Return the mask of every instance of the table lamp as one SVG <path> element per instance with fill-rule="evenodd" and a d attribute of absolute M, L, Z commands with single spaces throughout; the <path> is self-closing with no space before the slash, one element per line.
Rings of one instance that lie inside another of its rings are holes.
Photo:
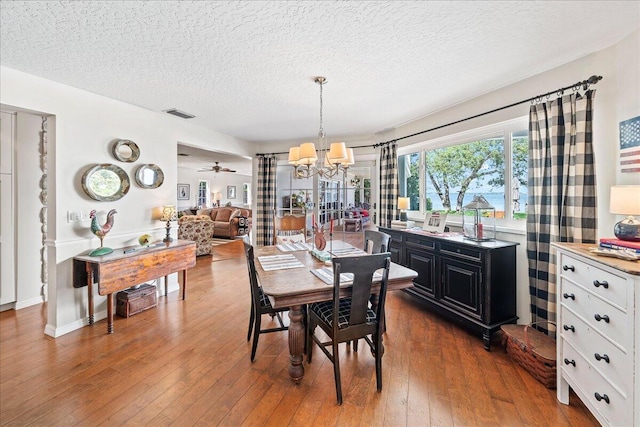
<path fill-rule="evenodd" d="M 169 242 L 173 241 L 170 235 L 170 226 L 171 228 L 170 222 L 176 220 L 177 216 L 176 207 L 173 205 L 164 205 L 162 208 L 162 215 L 160 219 L 162 221 L 166 221 L 166 236 L 163 240 L 163 242 Z"/>
<path fill-rule="evenodd" d="M 221 192 L 216 192 L 215 194 L 215 198 L 217 205 L 217 207 L 220 207 L 221 199 Z"/>
<path fill-rule="evenodd" d="M 640 242 L 640 221 L 632 215 L 640 215 L 640 185 L 621 185 L 611 187 L 610 198 L 610 212 L 614 214 L 628 215 L 625 219 L 615 224 L 614 229 L 614 233 L 617 239 L 636 242 Z"/>
<path fill-rule="evenodd" d="M 409 209 L 410 203 L 410 198 L 408 197 L 398 197 L 398 209 L 400 209 L 400 221 L 407 221 L 407 215 L 406 210 Z"/>

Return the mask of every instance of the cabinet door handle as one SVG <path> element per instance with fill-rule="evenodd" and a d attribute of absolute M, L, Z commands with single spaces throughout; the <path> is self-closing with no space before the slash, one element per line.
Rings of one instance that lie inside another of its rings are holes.
<path fill-rule="evenodd" d="M 570 365 L 570 364 L 574 366 L 575 367 L 576 365 L 575 360 L 570 360 L 566 358 L 565 357 L 564 362 L 566 365 Z"/>
<path fill-rule="evenodd" d="M 606 289 L 608 289 L 609 285 L 607 281 L 602 281 L 602 282 L 598 280 L 594 280 L 593 283 L 595 287 L 599 287 L 601 286 Z"/>
<path fill-rule="evenodd" d="M 563 267 L 562 267 L 564 271 L 568 271 L 569 270 L 573 272 L 575 272 L 575 267 L 572 265 L 563 265 Z"/>
<path fill-rule="evenodd" d="M 566 331 L 570 330 L 575 333 L 575 327 L 572 325 L 563 325 L 563 329 Z"/>
<path fill-rule="evenodd" d="M 604 320 L 607 324 L 608 322 L 609 324 L 610 320 L 608 315 L 602 315 L 602 316 L 596 313 L 594 316 L 595 320 L 598 321 Z"/>
<path fill-rule="evenodd" d="M 600 355 L 599 353 L 595 353 L 594 356 L 597 361 L 603 360 L 607 363 L 610 363 L 610 360 L 607 354 Z"/>
<path fill-rule="evenodd" d="M 604 400 L 608 405 L 610 402 L 610 400 L 607 394 L 600 395 L 598 392 L 595 392 L 594 395 L 596 399 L 596 400 L 600 401 Z"/>
<path fill-rule="evenodd" d="M 566 299 L 571 299 L 575 301 L 575 295 L 572 293 L 573 294 L 563 293 L 563 297 Z"/>

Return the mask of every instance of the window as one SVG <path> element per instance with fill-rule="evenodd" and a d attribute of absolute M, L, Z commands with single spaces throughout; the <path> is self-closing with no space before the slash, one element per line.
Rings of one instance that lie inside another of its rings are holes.
<path fill-rule="evenodd" d="M 199 208 L 208 207 L 210 202 L 209 191 L 209 181 L 200 180 L 198 186 L 198 198 L 197 203 Z"/>
<path fill-rule="evenodd" d="M 399 196 L 410 198 L 410 210 L 421 216 L 427 211 L 446 211 L 452 214 L 460 214 L 462 208 L 472 200 L 474 195 L 483 195 L 496 210 L 496 216 L 500 218 L 521 220 L 526 219 L 528 140 L 528 134 L 526 118 L 517 120 L 426 142 L 412 147 L 407 147 L 408 153 L 398 156 Z"/>
<path fill-rule="evenodd" d="M 249 183 L 243 183 L 243 197 L 242 197 L 244 206 L 245 205 L 249 205 L 251 201 L 251 184 Z"/>

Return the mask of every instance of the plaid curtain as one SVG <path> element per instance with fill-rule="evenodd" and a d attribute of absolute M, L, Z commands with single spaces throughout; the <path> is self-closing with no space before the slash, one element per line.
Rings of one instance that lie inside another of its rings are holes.
<path fill-rule="evenodd" d="M 257 199 L 257 212 L 255 217 L 256 225 L 256 246 L 272 245 L 273 221 L 272 216 L 275 208 L 276 190 L 276 174 L 277 160 L 275 156 L 260 156 L 258 159 L 258 170 L 257 191 L 256 195 Z"/>
<path fill-rule="evenodd" d="M 380 157 L 380 198 L 379 221 L 379 226 L 384 227 L 390 227 L 392 221 L 396 216 L 397 199 L 399 193 L 398 188 L 398 171 L 397 144 L 394 142 L 382 146 Z"/>
<path fill-rule="evenodd" d="M 551 242 L 572 242 L 595 243 L 597 222 L 595 168 L 595 162 L 592 145 L 592 114 L 595 91 L 587 91 L 584 96 L 576 93 L 547 102 L 531 106 L 529 118 L 529 161 L 527 221 L 527 250 L 532 322 L 542 322 L 542 329 L 555 330 L 554 325 L 548 326 L 544 321 L 556 321 L 556 291 L 555 254 L 551 250 Z"/>

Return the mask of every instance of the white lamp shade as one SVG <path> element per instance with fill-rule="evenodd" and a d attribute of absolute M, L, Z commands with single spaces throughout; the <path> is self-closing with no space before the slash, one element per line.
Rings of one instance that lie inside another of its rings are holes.
<path fill-rule="evenodd" d="M 318 158 L 314 143 L 310 142 L 300 144 L 299 151 L 299 164 L 310 165 L 316 162 Z"/>
<path fill-rule="evenodd" d="M 216 192 L 215 195 L 215 200 L 219 200 L 217 201 L 221 200 L 221 192 Z"/>
<path fill-rule="evenodd" d="M 347 153 L 346 146 L 344 142 L 335 142 L 331 144 L 329 152 L 328 157 L 331 163 L 339 163 L 347 158 Z"/>
<path fill-rule="evenodd" d="M 172 221 L 176 219 L 177 219 L 177 215 L 176 208 L 174 205 L 164 205 L 162 209 L 162 215 L 160 219 L 162 221 Z"/>
<path fill-rule="evenodd" d="M 406 197 L 399 197 L 398 200 L 398 208 L 402 210 L 404 210 L 409 209 L 410 203 L 410 198 Z"/>
<path fill-rule="evenodd" d="M 295 147 L 291 147 L 289 151 L 288 158 L 288 163 L 293 165 L 297 165 L 299 164 L 300 156 L 300 148 L 301 147 L 297 146 Z"/>
<path fill-rule="evenodd" d="M 640 215 L 640 185 L 625 185 L 621 186 L 612 186 L 610 196 L 610 212 L 615 214 L 628 215 Z"/>
<path fill-rule="evenodd" d="M 353 150 L 352 148 L 347 148 L 347 158 L 342 161 L 341 164 L 344 166 L 350 166 L 354 164 L 355 163 L 354 159 Z"/>

